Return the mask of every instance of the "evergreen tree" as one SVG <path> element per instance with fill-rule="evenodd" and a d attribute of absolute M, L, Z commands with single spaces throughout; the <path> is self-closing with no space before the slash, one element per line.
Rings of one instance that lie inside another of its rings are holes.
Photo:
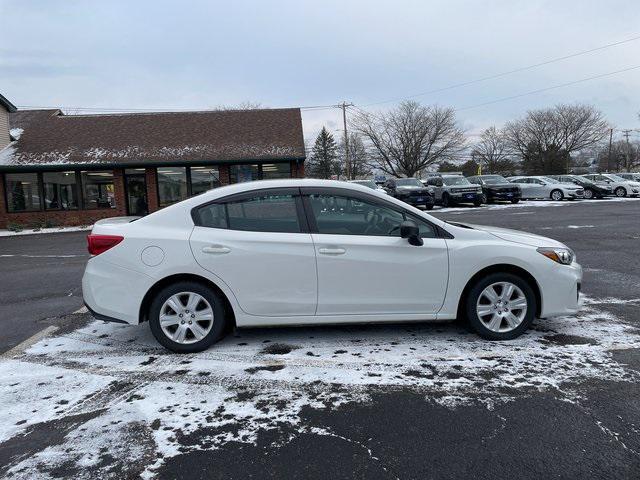
<path fill-rule="evenodd" d="M 307 167 L 308 176 L 316 178 L 329 179 L 334 175 L 339 175 L 340 171 L 340 163 L 338 159 L 337 146 L 333 136 L 324 126 L 316 138 Z"/>

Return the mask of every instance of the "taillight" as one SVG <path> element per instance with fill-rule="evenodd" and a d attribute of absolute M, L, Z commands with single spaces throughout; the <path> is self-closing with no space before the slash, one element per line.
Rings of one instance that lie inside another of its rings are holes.
<path fill-rule="evenodd" d="M 88 246 L 88 250 L 91 255 L 98 255 L 106 251 L 115 246 L 125 239 L 124 237 L 115 235 L 111 235 L 89 234 L 87 236 Z"/>

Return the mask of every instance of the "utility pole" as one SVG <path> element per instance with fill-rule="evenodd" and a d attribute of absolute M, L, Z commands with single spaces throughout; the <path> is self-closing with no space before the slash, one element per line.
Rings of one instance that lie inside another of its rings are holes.
<path fill-rule="evenodd" d="M 622 130 L 624 136 L 625 136 L 626 142 L 626 146 L 627 146 L 625 155 L 626 161 L 625 168 L 628 172 L 630 169 L 630 162 L 631 164 L 630 157 L 631 149 L 629 142 L 629 136 L 632 130 L 628 129 L 624 129 L 626 130 Z"/>
<path fill-rule="evenodd" d="M 607 169 L 607 173 L 611 171 L 611 165 L 612 145 L 612 140 L 613 130 L 611 127 L 610 130 L 609 142 L 608 151 Z"/>
<path fill-rule="evenodd" d="M 347 180 L 351 180 L 351 165 L 349 155 L 349 147 L 347 126 L 346 111 L 347 107 L 354 105 L 352 103 L 348 103 L 344 102 L 340 106 L 342 109 L 343 116 L 344 134 L 345 156 L 346 166 L 346 170 Z"/>

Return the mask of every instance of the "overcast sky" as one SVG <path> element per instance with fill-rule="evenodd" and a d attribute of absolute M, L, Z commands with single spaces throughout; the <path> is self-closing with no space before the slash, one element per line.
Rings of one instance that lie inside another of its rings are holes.
<path fill-rule="evenodd" d="M 640 36 L 640 1 L 555 1 L 373 1 L 236 0 L 230 1 L 58 1 L 0 0 L 0 92 L 18 106 L 44 106 L 158 109 L 204 109 L 250 101 L 269 107 L 328 105 L 345 100 L 361 106 L 433 90 Z M 529 110 L 562 102 L 585 102 L 595 104 L 619 128 L 640 128 L 640 68 L 600 79 L 475 108 L 464 108 L 506 97 L 640 65 L 640 39 L 614 47 L 488 81 L 414 98 L 419 101 L 461 108 L 458 118 L 471 135 L 492 124 L 498 125 Z M 312 138 L 323 123 L 333 130 L 341 128 L 340 112 L 335 109 L 304 112 L 305 135 Z M 367 108 L 382 109 L 394 106 L 393 102 Z"/>

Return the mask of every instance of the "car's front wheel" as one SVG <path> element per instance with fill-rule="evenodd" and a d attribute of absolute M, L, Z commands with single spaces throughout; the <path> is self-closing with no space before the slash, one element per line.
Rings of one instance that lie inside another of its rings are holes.
<path fill-rule="evenodd" d="M 516 338 L 529 328 L 534 319 L 536 308 L 536 300 L 534 292 L 526 281 L 516 275 L 508 273 L 493 273 L 479 280 L 470 290 L 466 298 L 465 310 L 469 324 L 477 334 L 486 339 L 493 340 L 508 340 Z"/>
<path fill-rule="evenodd" d="M 520 199 L 514 198 L 516 199 L 512 199 L 510 200 L 512 204 L 516 204 L 519 203 Z"/>
<path fill-rule="evenodd" d="M 627 196 L 627 192 L 625 188 L 623 187 L 619 187 L 615 189 L 615 192 L 614 192 L 617 197 L 625 197 Z"/>
<path fill-rule="evenodd" d="M 551 199 L 555 201 L 559 201 L 563 199 L 563 192 L 560 190 L 556 190 L 553 190 L 550 195 Z"/>
<path fill-rule="evenodd" d="M 217 292 L 200 283 L 186 281 L 175 283 L 164 288 L 156 295 L 151 304 L 149 311 L 149 320 L 152 333 L 158 342 L 170 350 L 179 353 L 192 353 L 204 350 L 223 337 L 225 329 L 225 310 L 223 300 Z"/>
<path fill-rule="evenodd" d="M 584 194 L 583 194 L 585 199 L 593 199 L 594 197 L 594 192 L 592 189 L 586 188 L 588 189 L 584 189 Z"/>

